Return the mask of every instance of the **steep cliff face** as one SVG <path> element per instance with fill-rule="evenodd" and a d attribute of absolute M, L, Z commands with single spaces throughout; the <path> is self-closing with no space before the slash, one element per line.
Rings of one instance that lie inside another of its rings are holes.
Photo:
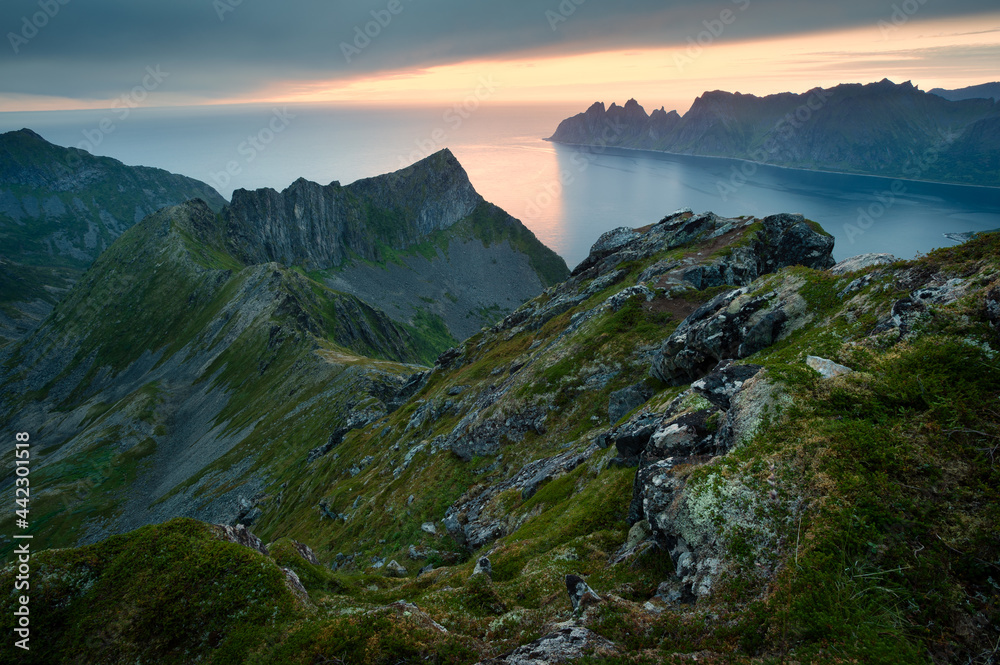
<path fill-rule="evenodd" d="M 217 212 L 226 202 L 214 189 L 199 181 L 155 168 L 127 166 L 112 158 L 96 157 L 82 150 L 53 145 L 31 130 L 25 129 L 0 135 L 0 343 L 20 338 L 47 314 L 77 276 L 123 232 L 148 215 L 164 207 L 199 197 Z"/>
<path fill-rule="evenodd" d="M 234 191 L 232 204 L 225 212 L 228 241 L 233 253 L 248 263 L 275 261 L 288 265 L 299 265 L 311 270 L 322 270 L 340 266 L 353 254 L 370 261 L 384 261 L 384 248 L 403 251 L 437 231 L 446 229 L 470 215 L 483 200 L 474 190 L 463 168 L 447 149 L 398 172 L 358 181 L 344 188 L 336 182 L 323 186 L 301 179 L 280 193 L 270 189 Z"/>
<path fill-rule="evenodd" d="M 332 288 L 355 295 L 402 323 L 414 325 L 441 325 L 454 341 L 468 337 L 568 275 L 564 261 L 544 245 L 519 221 L 482 199 L 451 152 L 445 149 L 405 169 L 343 186 L 336 182 L 324 187 L 301 179 L 282 192 L 266 189 L 249 192 L 238 189 L 224 215 L 227 250 L 250 264 L 271 261 L 303 267 Z"/>
<path fill-rule="evenodd" d="M 885 80 L 870 84 L 846 84 L 827 89 L 817 88 L 801 94 L 783 93 L 764 97 L 719 91 L 705 92 L 682 118 L 656 112 L 649 116 L 633 101 L 624 108 L 613 105 L 605 111 L 603 104 L 594 105 L 585 113 L 563 121 L 550 140 L 562 143 L 648 149 L 686 154 L 724 156 L 809 169 L 820 169 L 996 186 L 997 174 L 988 157 L 993 154 L 993 143 L 977 144 L 968 137 L 981 135 L 986 129 L 977 123 L 996 116 L 998 106 L 991 98 L 953 101 L 918 90 L 908 82 L 897 85 Z"/>

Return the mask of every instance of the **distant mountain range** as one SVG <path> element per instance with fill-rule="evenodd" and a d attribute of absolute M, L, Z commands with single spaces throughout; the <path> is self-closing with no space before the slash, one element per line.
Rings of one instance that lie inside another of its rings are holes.
<path fill-rule="evenodd" d="M 935 88 L 929 91 L 931 93 L 952 101 L 959 101 L 969 99 L 992 99 L 995 101 L 1000 101 L 1000 82 L 993 82 L 963 88 L 950 90 L 941 88 Z"/>
<path fill-rule="evenodd" d="M 649 114 L 633 99 L 623 106 L 595 103 L 585 112 L 563 121 L 549 140 L 559 143 L 641 149 L 684 154 L 728 157 L 797 168 L 837 171 L 953 183 L 1000 186 L 1000 105 L 991 99 L 967 99 L 955 102 L 917 89 L 909 82 L 898 84 L 886 80 L 868 85 L 846 84 L 827 89 L 817 88 L 802 94 L 784 93 L 762 97 L 719 91 L 703 93 L 684 116 L 662 108 Z"/>

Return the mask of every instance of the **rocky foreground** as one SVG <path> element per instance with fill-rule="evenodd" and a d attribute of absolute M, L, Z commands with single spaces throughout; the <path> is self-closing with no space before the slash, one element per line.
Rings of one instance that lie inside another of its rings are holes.
<path fill-rule="evenodd" d="M 402 381 L 382 412 L 335 431 L 302 431 L 302 445 L 312 452 L 262 468 L 260 490 L 233 523 L 218 526 L 181 518 L 74 549 L 46 551 L 34 557 L 32 624 L 46 638 L 22 662 L 69 663 L 357 663 L 752 662 L 993 663 L 1000 634 L 1000 508 L 996 459 L 1000 425 L 1000 236 L 990 233 L 911 262 L 873 254 L 833 265 L 833 240 L 815 223 L 796 215 L 730 219 L 682 210 L 642 229 L 618 229 L 602 236 L 571 276 Z M 1 601 L 8 632 L 14 600 Z M 11 588 L 15 572 L 8 566 L 0 581 Z"/>

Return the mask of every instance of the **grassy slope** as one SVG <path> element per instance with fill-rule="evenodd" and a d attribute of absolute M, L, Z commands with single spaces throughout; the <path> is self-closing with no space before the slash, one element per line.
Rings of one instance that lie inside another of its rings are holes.
<path fill-rule="evenodd" d="M 847 303 L 834 295 L 853 279 L 796 267 L 763 280 L 761 291 L 795 279 L 813 317 L 811 324 L 748 360 L 766 365 L 794 401 L 789 411 L 775 413 L 755 438 L 728 456 L 688 473 L 689 488 L 711 499 L 736 486 L 773 501 L 750 502 L 751 527 L 728 521 L 725 502 L 707 502 L 735 566 L 708 602 L 651 613 L 641 607 L 673 569 L 669 557 L 656 551 L 614 567 L 607 560 L 625 540 L 633 470 L 607 467 L 608 450 L 524 500 L 518 491 L 497 496 L 492 508 L 515 528 L 491 550 L 495 581 L 468 580 L 474 562 L 447 537 L 433 537 L 420 530 L 466 491 L 507 477 L 532 459 L 584 445 L 607 427 L 607 395 L 648 376 L 645 349 L 654 348 L 679 321 L 636 300 L 564 334 L 573 314 L 593 307 L 634 281 L 647 263 L 625 266 L 627 277 L 534 331 L 480 334 L 465 343 L 466 360 L 458 369 L 436 372 L 423 392 L 385 420 L 350 434 L 336 452 L 307 469 L 290 465 L 274 478 L 297 489 L 266 509 L 258 530 L 267 540 L 289 536 L 312 545 L 325 565 L 339 552 L 356 553 L 361 570 L 348 574 L 310 565 L 279 549 L 275 557 L 297 569 L 321 611 L 257 635 L 252 662 L 306 663 L 367 654 L 367 662 L 467 662 L 525 643 L 570 613 L 562 579 L 566 573 L 585 574 L 590 585 L 610 599 L 587 615 L 590 627 L 630 650 L 633 660 L 668 662 L 672 655 L 699 651 L 717 662 L 986 662 L 998 620 L 997 472 L 994 459 L 1000 424 L 995 404 L 1000 395 L 996 332 L 983 320 L 982 293 L 1000 274 L 1000 237 L 994 234 L 921 259 L 908 267 L 915 271 L 952 273 L 973 281 L 972 296 L 935 311 L 911 341 L 868 336 L 893 302 L 908 292 L 896 281 L 905 264 L 880 277 Z M 503 457 L 462 462 L 446 451 L 420 454 L 396 479 L 393 471 L 410 447 L 450 431 L 472 401 L 413 431 L 405 428 L 422 401 L 445 401 L 450 388 L 468 385 L 464 397 L 507 379 L 494 371 L 532 361 L 512 378 L 506 398 L 489 408 L 500 414 L 551 403 L 545 431 L 502 446 Z M 451 631 L 445 639 L 378 608 L 402 597 L 417 604 Z M 823 382 L 803 365 L 806 354 L 831 358 L 859 370 L 846 378 Z M 430 561 L 446 564 L 451 550 L 461 561 L 417 578 L 405 553 L 410 544 L 437 549 Z M 391 580 L 363 567 L 373 555 L 396 559 L 412 571 L 406 579 Z M 661 406 L 680 391 L 653 385 L 658 392 L 647 406 Z M 349 520 L 323 520 L 317 508 L 320 501 Z M 345 469 L 371 455 L 375 462 L 353 477 Z M 604 387 L 592 382 L 593 375 L 617 372 Z M 359 610 L 376 610 L 375 618 L 354 619 Z M 229 629 L 243 636 L 251 621 Z M 705 301 L 714 291 L 686 297 Z"/>

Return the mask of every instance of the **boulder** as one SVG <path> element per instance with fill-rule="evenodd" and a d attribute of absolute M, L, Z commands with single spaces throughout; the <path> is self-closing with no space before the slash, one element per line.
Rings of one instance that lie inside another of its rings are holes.
<path fill-rule="evenodd" d="M 986 293 L 986 313 L 988 319 L 996 329 L 1000 333 L 1000 287 L 995 286 Z"/>
<path fill-rule="evenodd" d="M 597 595 L 581 577 L 571 574 L 566 576 L 565 580 L 568 592 L 574 612 L 578 612 L 583 610 L 592 605 L 602 602 L 601 597 Z"/>
<path fill-rule="evenodd" d="M 610 393 L 608 412 L 610 423 L 614 424 L 624 416 L 650 399 L 655 392 L 643 382 L 641 382 L 617 391 Z"/>
<path fill-rule="evenodd" d="M 407 569 L 394 560 L 392 560 L 387 564 L 385 566 L 385 576 L 389 577 L 400 578 L 406 577 L 408 573 Z"/>
<path fill-rule="evenodd" d="M 502 656 L 480 662 L 476 665 L 548 665 L 576 660 L 591 655 L 598 657 L 611 657 L 620 654 L 615 644 L 587 628 L 575 624 L 567 623 L 561 625 L 555 630 Z"/>
<path fill-rule="evenodd" d="M 858 271 L 875 266 L 879 266 L 891 264 L 900 260 L 892 254 L 884 253 L 868 253 L 851 257 L 835 264 L 829 271 L 833 274 L 839 276 Z"/>
<path fill-rule="evenodd" d="M 834 362 L 830 360 L 815 356 L 808 356 L 806 359 L 806 364 L 817 372 L 824 378 L 831 378 L 852 373 L 852 369 Z"/>
<path fill-rule="evenodd" d="M 269 552 L 264 544 L 258 537 L 253 534 L 242 524 L 235 525 L 237 526 L 213 525 L 213 526 L 219 538 L 226 541 L 235 543 L 254 550 L 266 556 L 270 556 Z"/>
<path fill-rule="evenodd" d="M 652 360 L 651 374 L 673 386 L 701 379 L 723 360 L 745 358 L 769 346 L 801 325 L 808 313 L 804 299 L 795 291 L 795 284 L 785 283 L 780 291 L 753 296 L 751 286 L 720 294 L 700 307 L 685 319 L 663 344 Z"/>
<path fill-rule="evenodd" d="M 309 546 L 296 541 L 292 541 L 292 544 L 298 554 L 306 561 L 314 565 L 319 565 L 319 561 L 316 555 Z"/>
<path fill-rule="evenodd" d="M 478 575 L 484 575 L 492 579 L 492 568 L 491 563 L 488 557 L 482 557 L 477 562 L 472 574 L 473 576 Z"/>
<path fill-rule="evenodd" d="M 733 360 L 727 359 L 721 361 L 708 375 L 691 384 L 691 388 L 721 409 L 729 410 L 731 397 L 742 387 L 745 382 L 757 374 L 763 367 L 754 364 L 736 365 Z"/>

